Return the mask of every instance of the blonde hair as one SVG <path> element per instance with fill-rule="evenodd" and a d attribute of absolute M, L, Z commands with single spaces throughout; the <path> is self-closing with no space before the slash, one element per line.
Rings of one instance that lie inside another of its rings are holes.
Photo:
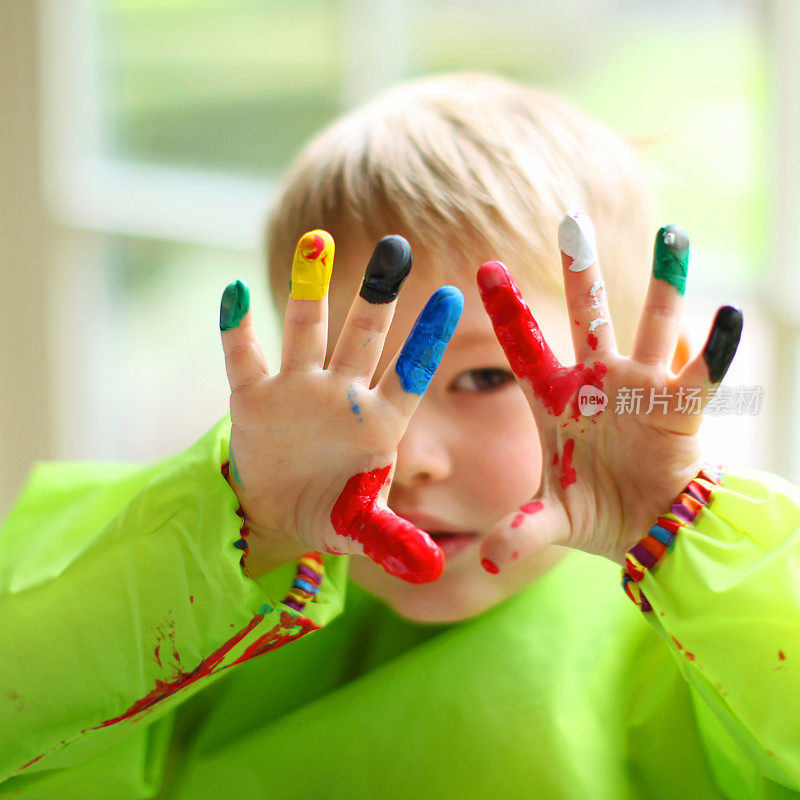
<path fill-rule="evenodd" d="M 556 235 L 558 223 L 568 210 L 585 210 L 596 224 L 599 255 L 620 345 L 627 345 L 649 273 L 650 198 L 636 154 L 620 137 L 552 94 L 487 74 L 459 73 L 432 77 L 401 85 L 335 122 L 307 145 L 286 175 L 267 225 L 267 251 L 273 300 L 278 306 L 285 301 L 293 249 L 302 232 L 315 228 L 330 230 L 336 240 L 355 235 L 368 244 L 391 232 L 408 237 L 415 255 L 422 251 L 436 279 L 448 280 L 440 265 L 460 262 L 472 272 L 485 260 L 502 259 L 526 291 L 562 298 L 562 278 Z"/>

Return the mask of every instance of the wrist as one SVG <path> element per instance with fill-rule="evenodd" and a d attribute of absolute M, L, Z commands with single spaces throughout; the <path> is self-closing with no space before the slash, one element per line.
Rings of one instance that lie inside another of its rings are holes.
<path fill-rule="evenodd" d="M 241 565 L 245 572 L 253 578 L 257 578 L 285 564 L 296 561 L 310 549 L 286 536 L 253 523 L 244 510 L 244 502 L 241 485 L 231 472 L 230 464 L 227 460 L 221 467 L 222 473 L 237 498 L 239 505 L 236 513 L 241 520 L 240 537 L 233 545 L 241 552 Z"/>
<path fill-rule="evenodd" d="M 676 539 L 681 534 L 681 529 L 692 523 L 700 512 L 710 501 L 713 488 L 721 483 L 720 468 L 705 464 L 696 473 L 663 513 L 657 517 L 644 536 L 631 546 L 624 556 L 622 566 L 622 587 L 631 600 L 644 611 L 650 611 L 651 607 L 640 587 L 641 580 L 674 548 Z"/>

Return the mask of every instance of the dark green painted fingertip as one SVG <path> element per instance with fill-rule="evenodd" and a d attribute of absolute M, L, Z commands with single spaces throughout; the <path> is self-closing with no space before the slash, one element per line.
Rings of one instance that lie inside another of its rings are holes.
<path fill-rule="evenodd" d="M 656 236 L 653 261 L 653 276 L 658 279 L 664 280 L 677 289 L 682 296 L 684 295 L 688 270 L 689 246 L 689 238 L 684 229 L 677 225 L 670 224 L 660 228 Z"/>
<path fill-rule="evenodd" d="M 249 310 L 250 300 L 249 288 L 245 282 L 238 280 L 229 284 L 223 292 L 220 308 L 220 330 L 225 331 L 237 327 Z"/>

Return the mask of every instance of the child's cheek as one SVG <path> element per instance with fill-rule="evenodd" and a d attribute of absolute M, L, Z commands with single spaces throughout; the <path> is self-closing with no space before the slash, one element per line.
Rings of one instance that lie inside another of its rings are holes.
<path fill-rule="evenodd" d="M 526 400 L 520 391 L 499 404 L 489 419 L 481 419 L 479 425 L 471 424 L 469 433 L 465 438 L 460 473 L 470 485 L 463 488 L 480 504 L 482 513 L 497 519 L 529 500 L 539 486 L 542 468 L 541 446 L 536 425 Z"/>

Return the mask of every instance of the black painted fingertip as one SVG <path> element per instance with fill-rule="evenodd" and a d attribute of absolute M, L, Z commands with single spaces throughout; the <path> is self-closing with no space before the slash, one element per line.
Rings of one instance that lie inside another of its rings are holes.
<path fill-rule="evenodd" d="M 743 326 L 743 316 L 741 310 L 732 306 L 722 306 L 717 313 L 710 334 L 703 351 L 703 356 L 708 369 L 710 380 L 715 383 L 720 382 L 725 375 L 736 352 L 741 337 Z"/>
<path fill-rule="evenodd" d="M 221 301 L 219 322 L 221 331 L 226 331 L 239 325 L 249 309 L 250 299 L 249 288 L 245 282 L 238 280 L 229 284 L 224 291 Z"/>
<path fill-rule="evenodd" d="M 391 302 L 396 299 L 403 282 L 411 270 L 412 262 L 411 248 L 407 240 L 398 235 L 390 235 L 382 238 L 376 247 L 368 264 L 360 292 L 362 298 L 373 304 L 382 304 Z"/>

